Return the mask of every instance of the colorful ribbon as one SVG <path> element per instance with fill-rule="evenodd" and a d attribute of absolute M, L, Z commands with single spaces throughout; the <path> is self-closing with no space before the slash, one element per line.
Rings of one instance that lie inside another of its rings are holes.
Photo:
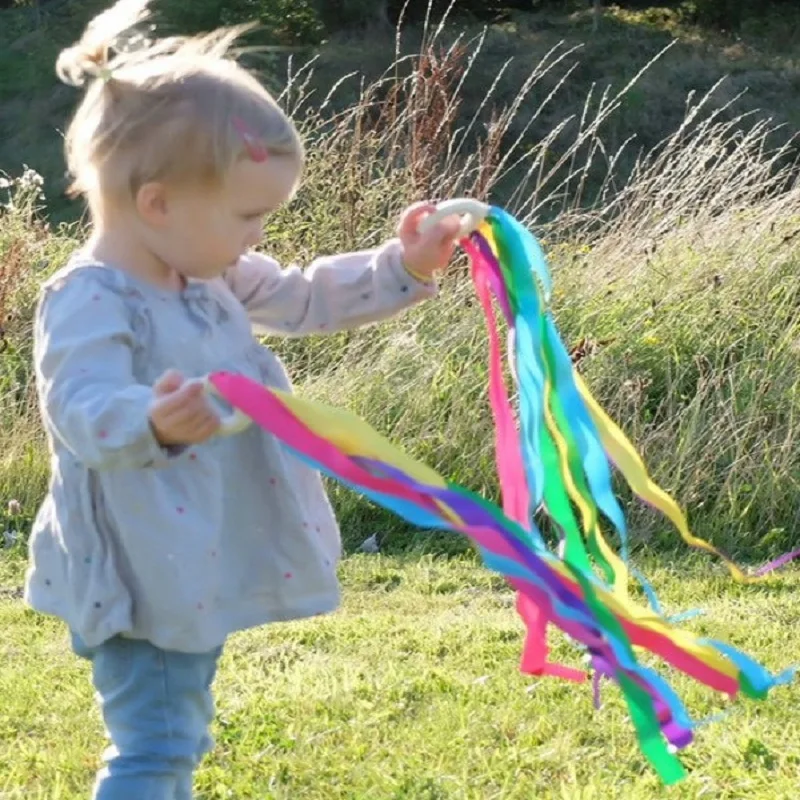
<path fill-rule="evenodd" d="M 687 542 L 722 557 L 736 580 L 754 581 L 714 547 L 692 535 L 677 503 L 651 480 L 633 446 L 597 404 L 572 365 L 548 307 L 552 287 L 543 252 L 533 236 L 502 209 L 492 208 L 489 217 L 463 246 L 470 257 L 474 284 L 486 317 L 490 345 L 489 395 L 495 423 L 497 467 L 503 495 L 503 510 L 409 457 L 355 415 L 260 385 L 238 374 L 216 373 L 210 379 L 220 395 L 315 468 L 357 490 L 416 525 L 454 531 L 471 538 L 487 567 L 503 575 L 517 592 L 517 608 L 527 630 L 521 665 L 523 672 L 584 681 L 585 672 L 548 661 L 547 625 L 555 625 L 588 650 L 595 673 L 595 690 L 601 675 L 616 681 L 625 699 L 643 752 L 666 784 L 682 779 L 684 771 L 674 752 L 691 743 L 694 725 L 676 694 L 656 671 L 638 662 L 636 648 L 644 649 L 703 684 L 727 695 L 763 698 L 771 688 L 792 680 L 793 669 L 774 676 L 746 655 L 722 643 L 699 638 L 674 626 L 658 612 L 657 598 L 645 583 L 652 608 L 637 607 L 628 597 L 627 534 L 623 512 L 612 490 L 610 457 L 635 493 L 671 519 Z M 495 297 L 513 337 L 512 370 L 518 384 L 519 422 L 515 418 L 503 376 L 500 340 L 491 297 Z M 548 550 L 532 514 L 541 507 L 564 538 L 563 558 Z M 620 557 L 601 533 L 601 515 L 610 522 L 621 540 Z M 782 565 L 795 554 L 789 554 L 763 570 Z"/>

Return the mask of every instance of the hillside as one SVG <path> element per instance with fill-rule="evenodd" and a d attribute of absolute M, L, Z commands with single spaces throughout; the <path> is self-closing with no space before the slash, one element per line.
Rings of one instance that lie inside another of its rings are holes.
<path fill-rule="evenodd" d="M 797 545 L 800 451 L 794 439 L 799 406 L 800 198 L 792 133 L 800 127 L 798 63 L 790 17 L 776 27 L 743 31 L 740 42 L 681 26 L 674 16 L 660 11 L 625 13 L 611 9 L 594 35 L 589 15 L 526 14 L 484 30 L 452 21 L 440 30 L 403 29 L 398 55 L 393 38 L 337 36 L 319 49 L 312 70 L 296 55 L 286 82 L 286 52 L 250 55 L 292 111 L 311 146 L 306 181 L 295 202 L 268 219 L 264 242 L 283 264 L 374 243 L 392 231 L 397 212 L 412 199 L 470 194 L 493 198 L 531 225 L 544 242 L 556 273 L 556 317 L 587 381 L 645 454 L 655 476 L 688 508 L 698 534 L 749 558 L 764 557 Z M 80 208 L 63 200 L 59 133 L 77 96 L 52 78 L 52 61 L 91 15 L 89 2 L 53 2 L 38 24 L 18 10 L 0 12 L 7 46 L 0 46 L 0 165 L 14 175 L 26 164 L 44 173 L 46 225 L 35 175 L 11 189 L 15 205 L 0 210 L 0 310 L 3 316 L 0 367 L 0 495 L 20 501 L 22 515 L 5 523 L 25 529 L 43 493 L 48 468 L 30 387 L 30 312 L 38 283 L 77 243 L 83 230 L 52 223 L 79 216 Z M 438 302 L 376 329 L 319 339 L 273 342 L 303 394 L 348 407 L 454 481 L 497 498 L 490 415 L 486 403 L 486 336 L 470 285 L 456 269 Z M 459 549 L 462 543 L 420 534 L 340 487 L 331 487 L 349 547 L 380 531 L 386 547 Z M 646 509 L 630 504 L 636 543 L 674 544 L 676 535 Z"/>
<path fill-rule="evenodd" d="M 748 111 L 786 125 L 786 134 L 800 128 L 800 36 L 800 12 L 751 25 L 734 38 L 680 25 L 676 12 L 655 8 L 629 13 L 610 7 L 597 32 L 593 32 L 590 12 L 522 14 L 487 29 L 475 65 L 460 91 L 457 125 L 471 119 L 493 85 L 492 108 L 512 103 L 537 63 L 553 64 L 524 101 L 504 145 L 521 133 L 525 144 L 539 142 L 567 119 L 562 135 L 550 142 L 555 156 L 565 150 L 585 109 L 595 114 L 604 91 L 614 95 L 656 58 L 625 96 L 618 111 L 600 130 L 605 151 L 612 153 L 631 140 L 617 168 L 629 168 L 638 152 L 649 151 L 682 123 L 689 94 L 700 96 L 715 87 L 707 109 L 722 108 L 744 91 L 744 95 L 726 115 L 732 117 Z M 16 174 L 25 163 L 45 176 L 50 210 L 59 218 L 74 218 L 79 211 L 62 197 L 64 184 L 60 135 L 80 94 L 56 81 L 53 68 L 58 50 L 72 41 L 105 0 L 52 0 L 36 13 L 31 8 L 15 7 L 0 10 L 0 169 Z M 291 57 L 294 73 L 309 59 L 316 59 L 309 86 L 319 99 L 344 76 L 356 72 L 371 80 L 383 75 L 395 60 L 395 33 L 375 30 L 364 41 L 364 34 L 338 34 L 316 49 L 270 52 L 250 57 L 277 92 L 287 86 L 287 63 Z M 438 39 L 440 60 L 456 39 L 471 53 L 483 29 L 453 16 Z M 329 108 L 346 107 L 359 93 L 359 79 L 355 75 L 340 86 Z M 410 25 L 402 29 L 399 45 L 401 53 L 418 52 L 424 32 Z M 463 67 L 456 48 L 445 61 L 447 80 L 454 81 Z M 155 18 L 163 30 L 174 31 L 174 20 L 163 12 Z M 271 45 L 270 34 L 256 34 L 247 44 Z M 554 97 L 542 107 L 542 103 L 558 87 Z"/>
<path fill-rule="evenodd" d="M 518 14 L 485 29 L 464 17 L 400 30 L 339 33 L 315 48 L 247 53 L 293 115 L 309 146 L 305 180 L 296 198 L 265 220 L 264 246 L 282 265 L 374 244 L 394 233 L 397 216 L 410 200 L 469 194 L 499 202 L 531 228 L 544 246 L 553 276 L 552 310 L 573 362 L 598 401 L 634 442 L 654 479 L 686 509 L 693 533 L 727 551 L 745 569 L 800 546 L 800 191 L 796 134 L 800 127 L 800 10 L 744 24 L 735 37 L 690 26 L 673 10 L 608 8 L 595 32 L 588 3 L 582 12 Z M 522 631 L 509 585 L 487 568 L 464 536 L 414 528 L 341 484 L 328 482 L 347 553 L 339 570 L 345 597 L 338 614 L 238 633 L 227 645 L 216 684 L 215 750 L 200 765 L 196 788 L 203 798 L 458 800 L 666 797 L 632 736 L 644 718 L 604 680 L 594 710 L 586 688 L 519 672 Z M 107 0 L 0 0 L 0 35 L 0 624 L 4 633 L 0 675 L 0 798 L 85 798 L 96 767 L 103 727 L 91 704 L 89 665 L 73 657 L 62 622 L 32 613 L 23 600 L 27 536 L 51 475 L 32 375 L 32 318 L 41 282 L 64 262 L 86 235 L 79 205 L 65 200 L 60 134 L 79 95 L 53 78 L 55 56 Z M 351 410 L 414 457 L 485 498 L 499 501 L 485 321 L 463 260 L 458 258 L 434 299 L 380 325 L 332 335 L 266 342 L 285 362 L 298 396 Z M 797 657 L 800 571 L 795 565 L 755 585 L 735 584 L 718 558 L 689 550 L 673 527 L 620 483 L 634 567 L 657 589 L 665 616 L 703 637 L 730 642 L 777 672 Z M 673 797 L 784 800 L 796 797 L 800 739 L 793 735 L 800 691 L 797 680 L 760 704 L 714 696 L 673 669 L 662 670 L 697 722 L 696 741 L 682 758 L 690 775 Z M 566 637 L 549 635 L 553 661 L 579 667 L 585 655 Z M 198 21 L 223 0 L 163 0 L 162 5 Z M 223 7 L 296 8 L 307 0 L 224 0 Z M 256 33 L 250 42 L 273 43 L 272 29 Z M 358 552 L 373 536 L 380 552 Z M 545 537 L 555 544 L 548 519 L 540 519 Z M 624 550 L 603 519 L 612 548 Z M 177 30 L 169 15 L 160 18 L 163 30 Z"/>

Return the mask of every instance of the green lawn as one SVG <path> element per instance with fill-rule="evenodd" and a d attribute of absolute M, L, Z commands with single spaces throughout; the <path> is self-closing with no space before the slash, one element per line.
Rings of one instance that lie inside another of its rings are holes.
<path fill-rule="evenodd" d="M 345 607 L 329 618 L 257 630 L 231 639 L 217 683 L 217 747 L 198 775 L 200 798 L 400 799 L 489 798 L 795 798 L 800 767 L 799 682 L 760 703 L 737 701 L 727 719 L 701 728 L 695 744 L 682 756 L 691 776 L 677 788 L 664 789 L 640 757 L 617 690 L 605 683 L 603 710 L 594 712 L 589 688 L 521 676 L 517 669 L 522 633 L 504 582 L 466 557 L 449 559 L 355 556 L 342 565 Z M 29 612 L 18 597 L 22 563 L 9 557 L 0 562 L 0 626 L 4 632 L 0 668 L 0 788 L 1 798 L 86 798 L 103 743 L 100 719 L 93 705 L 86 667 L 70 653 L 62 625 Z M 790 570 L 767 584 L 748 588 L 732 584 L 713 560 L 693 559 L 681 564 L 644 564 L 670 614 L 701 605 L 708 613 L 686 624 L 739 645 L 774 670 L 785 667 L 800 654 L 800 570 Z M 723 701 L 680 678 L 673 682 L 696 719 L 721 711 Z M 576 662 L 580 655 L 559 635 L 553 636 L 557 656 Z"/>

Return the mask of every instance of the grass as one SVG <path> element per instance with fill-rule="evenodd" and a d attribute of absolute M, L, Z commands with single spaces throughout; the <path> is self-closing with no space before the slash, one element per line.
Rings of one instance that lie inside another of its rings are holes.
<path fill-rule="evenodd" d="M 605 684 L 602 710 L 593 711 L 590 690 L 549 679 L 532 679 L 517 672 L 522 635 L 507 587 L 469 558 L 354 556 L 343 562 L 344 608 L 322 620 L 274 626 L 234 636 L 224 656 L 217 684 L 216 748 L 198 773 L 197 790 L 202 800 L 305 798 L 309 800 L 400 800 L 563 798 L 764 798 L 786 800 L 795 797 L 800 744 L 796 710 L 800 701 L 800 684 L 778 690 L 765 702 L 736 701 L 726 719 L 700 728 L 696 741 L 681 757 L 691 776 L 667 793 L 640 756 L 618 692 Z M 1 569 L 0 624 L 4 632 L 0 656 L 0 793 L 1 797 L 69 800 L 85 797 L 104 744 L 102 728 L 93 700 L 86 665 L 71 654 L 62 624 L 31 614 L 13 594 L 20 581 L 18 562 L 6 562 Z M 791 571 L 769 585 L 742 589 L 702 558 L 683 562 L 650 562 L 646 567 L 670 612 L 701 605 L 708 613 L 687 625 L 738 645 L 773 669 L 782 669 L 798 650 L 795 621 L 800 611 L 800 571 Z M 723 710 L 722 701 L 679 677 L 673 683 L 696 720 Z M 581 656 L 558 635 L 552 637 L 556 657 L 577 665 Z"/>
<path fill-rule="evenodd" d="M 654 476 L 688 508 L 695 530 L 741 557 L 765 558 L 797 545 L 800 450 L 796 445 L 798 390 L 796 360 L 800 338 L 800 186 L 797 182 L 795 140 L 782 138 L 774 124 L 737 109 L 736 102 L 716 107 L 713 92 L 689 100 L 682 122 L 656 146 L 637 155 L 630 170 L 619 168 L 629 145 L 611 149 L 604 135 L 653 64 L 617 92 L 588 93 L 578 118 L 566 111 L 545 138 L 530 142 L 526 130 L 558 106 L 559 92 L 570 92 L 569 49 L 557 48 L 531 66 L 508 105 L 500 73 L 484 89 L 484 102 L 462 126 L 460 112 L 490 35 L 462 41 L 442 31 L 429 33 L 424 50 L 414 58 L 401 55 L 382 79 L 361 84 L 357 100 L 347 104 L 347 80 L 327 98 L 315 94 L 314 62 L 296 68 L 282 98 L 312 145 L 304 186 L 295 201 L 266 221 L 265 245 L 281 262 L 309 263 L 317 255 L 374 245 L 390 234 L 399 210 L 412 199 L 465 194 L 500 202 L 534 229 L 545 243 L 557 282 L 554 309 L 559 325 L 593 391 L 643 451 Z M 304 395 L 348 407 L 450 479 L 497 499 L 490 415 L 486 401 L 486 335 L 461 263 L 444 282 L 441 298 L 376 329 L 297 341 L 271 340 Z M 0 495 L 19 500 L 29 520 L 46 488 L 47 464 L 30 381 L 30 314 L 39 280 L 63 262 L 85 233 L 81 227 L 51 227 L 40 219 L 38 181 L 24 176 L 16 181 L 0 218 L 1 307 L 6 318 L 0 376 L 0 410 L 3 420 Z M 393 517 L 331 486 L 348 547 L 377 532 L 391 553 L 429 541 Z M 631 506 L 635 545 L 673 546 L 675 535 L 650 511 Z M 434 541 L 449 550 L 451 540 Z"/>
<path fill-rule="evenodd" d="M 703 94 L 715 86 L 711 106 L 722 107 L 744 92 L 738 107 L 786 124 L 788 132 L 800 130 L 796 99 L 800 78 L 796 30 L 800 24 L 800 12 L 787 8 L 731 37 L 682 23 L 679 14 L 658 8 L 624 12 L 610 3 L 600 29 L 593 34 L 588 4 L 574 3 L 585 11 L 572 13 L 552 11 L 516 15 L 510 20 L 483 28 L 456 17 L 460 3 L 456 1 L 449 21 L 435 39 L 444 50 L 456 39 L 465 45 L 483 39 L 480 55 L 459 90 L 458 124 L 466 125 L 485 100 L 487 84 L 497 78 L 492 100 L 496 106 L 511 105 L 532 66 L 557 52 L 562 60 L 557 68 L 546 72 L 522 107 L 511 136 L 524 132 L 525 146 L 547 138 L 567 119 L 567 128 L 548 145 L 559 156 L 569 145 L 589 94 L 618 93 L 638 71 L 671 45 L 650 67 L 602 128 L 603 147 L 613 152 L 634 136 L 633 145 L 622 155 L 617 167 L 630 169 L 640 148 L 648 152 L 682 122 L 688 93 Z M 51 189 L 49 203 L 52 214 L 59 219 L 74 219 L 79 209 L 64 198 L 62 135 L 80 93 L 57 82 L 53 68 L 58 51 L 72 42 L 106 0 L 56 1 L 42 7 L 39 17 L 20 7 L 0 11 L 0 167 L 12 171 L 27 163 L 45 176 Z M 336 34 L 314 51 L 318 66 L 313 79 L 316 103 L 342 76 L 355 71 L 369 83 L 393 71 L 396 52 L 407 58 L 423 50 L 439 20 L 434 18 L 429 29 L 407 24 L 396 42 L 392 32 L 371 31 L 366 51 L 361 35 Z M 250 57 L 250 61 L 278 91 L 290 84 L 296 64 L 308 59 L 308 50 L 289 55 L 270 53 Z M 192 33 L 192 29 L 175 29 L 181 17 L 170 3 L 154 3 L 157 20 L 168 32 Z M 355 78 L 337 92 L 341 108 L 358 101 L 361 83 Z M 570 70 L 569 81 L 560 85 L 555 102 L 542 103 Z M 256 36 L 248 44 L 275 43 Z"/>
<path fill-rule="evenodd" d="M 281 98 L 313 145 L 304 187 L 294 202 L 268 220 L 264 245 L 283 263 L 375 244 L 390 234 L 399 209 L 412 199 L 468 194 L 502 203 L 540 235 L 554 268 L 557 322 L 588 385 L 642 451 L 654 476 L 688 509 L 694 531 L 749 562 L 798 546 L 800 282 L 800 195 L 794 138 L 715 87 L 692 96 L 671 128 L 655 120 L 641 149 L 625 133 L 668 79 L 657 71 L 667 57 L 696 65 L 677 44 L 640 71 L 665 43 L 664 32 L 610 89 L 588 88 L 574 49 L 530 29 L 458 33 L 427 32 L 416 56 L 399 55 L 380 78 L 340 82 L 326 100 L 314 69 L 336 74 L 326 58 L 294 69 Z M 370 798 L 661 797 L 665 794 L 639 755 L 615 691 L 606 690 L 607 709 L 595 716 L 587 691 L 518 675 L 520 630 L 501 580 L 477 566 L 465 541 L 415 530 L 345 489 L 330 486 L 349 552 L 373 532 L 381 537 L 382 557 L 350 556 L 341 568 L 346 598 L 343 612 L 322 620 L 275 627 L 234 637 L 223 663 L 219 684 L 218 748 L 201 771 L 200 787 L 207 798 Z M 298 393 L 351 409 L 448 478 L 497 499 L 490 414 L 486 400 L 486 333 L 461 261 L 444 281 L 440 298 L 390 323 L 363 331 L 298 341 L 269 341 L 288 365 Z M 93 711 L 85 666 L 70 655 L 60 624 L 28 613 L 16 595 L 23 567 L 18 552 L 0 556 L 0 623 L 5 631 L 0 662 L 0 797 L 84 797 L 100 751 L 101 727 Z M 48 464 L 31 381 L 31 314 L 39 281 L 62 264 L 86 233 L 81 226 L 57 226 L 42 213 L 39 181 L 29 172 L 0 195 L 0 493 L 0 525 L 25 535 L 47 485 Z M 714 561 L 673 556 L 676 536 L 659 517 L 635 503 L 627 504 L 636 560 L 659 590 L 669 612 L 701 605 L 710 613 L 688 625 L 737 644 L 777 670 L 797 651 L 798 571 L 747 590 L 732 584 Z M 692 776 L 672 797 L 794 797 L 800 750 L 794 685 L 764 704 L 743 704 L 723 723 L 706 728 L 685 759 Z M 698 719 L 719 711 L 719 702 L 679 679 L 675 683 Z M 535 58 L 487 70 L 516 37 L 538 43 Z M 572 660 L 576 653 L 557 638 L 557 655 Z"/>

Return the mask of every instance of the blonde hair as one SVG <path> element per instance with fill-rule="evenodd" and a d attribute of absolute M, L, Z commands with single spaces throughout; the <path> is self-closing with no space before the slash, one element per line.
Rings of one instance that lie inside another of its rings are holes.
<path fill-rule="evenodd" d="M 297 130 L 267 90 L 230 56 L 231 46 L 245 28 L 223 29 L 201 37 L 149 40 L 140 35 L 125 42 L 122 37 L 147 17 L 149 0 L 120 0 L 89 23 L 80 41 L 60 54 L 55 70 L 62 81 L 78 87 L 88 83 L 87 91 L 69 126 L 66 137 L 67 166 L 72 177 L 71 194 L 132 199 L 143 184 L 153 181 L 178 181 L 217 186 L 238 159 L 280 156 L 296 160 L 299 178 L 305 156 Z"/>

